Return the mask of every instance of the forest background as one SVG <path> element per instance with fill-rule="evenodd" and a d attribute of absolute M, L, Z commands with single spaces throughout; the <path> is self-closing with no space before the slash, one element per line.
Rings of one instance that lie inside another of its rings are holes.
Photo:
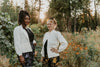
<path fill-rule="evenodd" d="M 41 67 L 42 64 L 40 60 L 41 58 L 41 53 L 40 55 L 42 44 L 43 34 L 48 31 L 46 24 L 47 21 L 49 17 L 55 17 L 55 18 L 57 21 L 58 26 L 57 29 L 58 30 L 63 34 L 65 38 L 68 42 L 69 43 L 68 46 L 65 51 L 62 52 L 60 56 L 61 58 L 59 64 L 60 67 L 99 67 L 100 65 L 100 40 L 99 42 L 100 36 L 100 0 L 22 0 L 23 2 L 20 7 L 19 3 L 22 1 L 20 1 L 15 3 L 16 0 L 0 0 L 0 66 L 3 67 L 20 67 L 20 63 L 18 61 L 17 56 L 15 52 L 13 37 L 13 31 L 16 26 L 18 26 L 18 14 L 20 10 L 26 10 L 30 13 L 31 19 L 29 27 L 31 28 L 35 35 L 35 38 L 37 42 L 36 51 L 38 51 L 38 53 L 36 57 L 35 56 L 34 67 Z"/>

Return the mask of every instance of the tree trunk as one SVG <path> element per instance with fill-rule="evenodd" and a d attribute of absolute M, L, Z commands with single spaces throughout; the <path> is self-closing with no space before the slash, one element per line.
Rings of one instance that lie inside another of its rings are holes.
<path fill-rule="evenodd" d="M 28 0 L 25 0 L 25 10 L 28 11 Z"/>
<path fill-rule="evenodd" d="M 76 8 L 75 10 L 75 14 L 74 25 L 74 32 L 76 32 Z"/>
<path fill-rule="evenodd" d="M 94 0 L 95 12 L 95 20 L 94 18 L 95 26 L 95 30 L 97 26 L 97 12 L 96 5 L 96 1 Z"/>
<path fill-rule="evenodd" d="M 41 4 L 41 0 L 39 0 L 39 10 L 38 19 L 38 23 L 40 23 L 40 16 Z"/>

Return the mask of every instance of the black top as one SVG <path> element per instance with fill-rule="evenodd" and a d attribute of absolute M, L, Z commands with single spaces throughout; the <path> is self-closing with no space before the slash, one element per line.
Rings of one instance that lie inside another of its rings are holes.
<path fill-rule="evenodd" d="M 47 49 L 47 44 L 48 40 L 47 39 L 44 45 L 44 57 L 48 58 Z"/>
<path fill-rule="evenodd" d="M 27 32 L 29 37 L 30 42 L 33 52 L 35 52 L 35 45 L 33 44 L 34 36 L 33 32 L 28 28 L 24 30 L 28 31 Z"/>

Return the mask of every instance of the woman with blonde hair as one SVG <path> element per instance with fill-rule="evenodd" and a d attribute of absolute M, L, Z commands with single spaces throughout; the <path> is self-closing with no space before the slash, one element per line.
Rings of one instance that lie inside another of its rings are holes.
<path fill-rule="evenodd" d="M 57 67 L 57 65 L 59 61 L 59 53 L 63 51 L 65 48 L 66 50 L 66 48 L 68 44 L 66 40 L 65 40 L 63 36 L 60 32 L 55 30 L 57 26 L 57 21 L 53 18 L 49 18 L 49 20 L 47 22 L 47 26 L 49 31 L 44 34 L 43 40 L 43 44 L 41 52 L 42 56 L 42 67 Z M 59 45 L 60 43 L 60 47 Z"/>

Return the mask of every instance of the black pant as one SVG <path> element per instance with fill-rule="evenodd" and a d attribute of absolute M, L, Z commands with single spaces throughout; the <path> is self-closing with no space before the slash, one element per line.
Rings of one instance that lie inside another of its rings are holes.
<path fill-rule="evenodd" d="M 25 64 L 23 64 L 20 62 L 21 64 L 22 66 L 23 67 L 32 67 L 33 65 L 34 57 L 34 53 L 32 52 L 26 52 L 28 53 L 23 53 L 23 56 L 25 60 Z M 18 55 L 19 62 L 20 60 Z"/>
<path fill-rule="evenodd" d="M 58 55 L 57 57 L 49 58 L 43 58 L 42 67 L 57 67 L 58 65 L 58 61 L 59 63 L 60 57 Z"/>

